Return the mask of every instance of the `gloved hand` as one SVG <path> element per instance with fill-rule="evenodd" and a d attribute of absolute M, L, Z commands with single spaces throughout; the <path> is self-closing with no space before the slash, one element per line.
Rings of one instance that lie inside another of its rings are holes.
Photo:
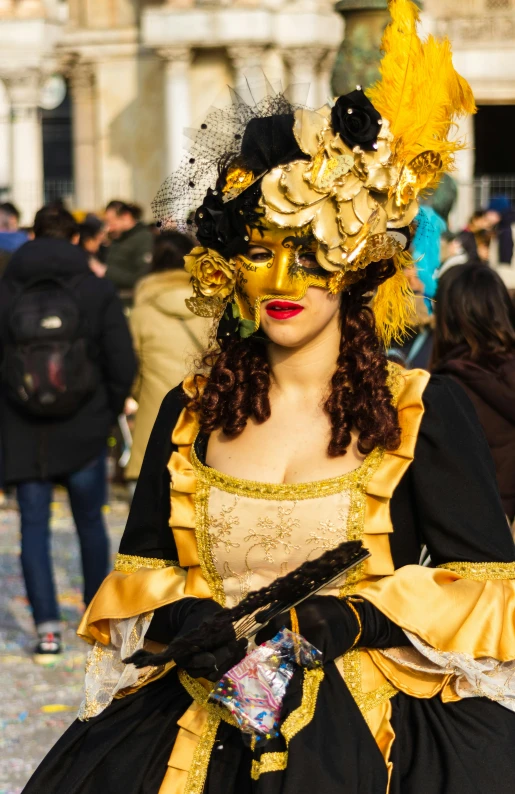
<path fill-rule="evenodd" d="M 156 610 L 147 637 L 159 641 L 169 643 L 172 638 L 184 636 L 201 625 L 205 621 L 210 621 L 224 609 L 211 599 L 201 599 L 188 597 Z M 223 636 L 219 635 L 221 642 L 208 650 L 191 651 L 175 658 L 176 665 L 195 678 L 202 677 L 215 682 L 246 655 L 247 640 L 237 641 L 233 630 L 230 626 Z"/>
<path fill-rule="evenodd" d="M 355 643 L 361 628 L 355 614 L 346 601 L 333 596 L 322 596 L 316 595 L 307 599 L 296 607 L 300 634 L 322 653 L 324 662 L 331 661 L 347 652 Z M 284 613 L 273 619 L 264 629 L 257 634 L 256 643 L 260 644 L 272 638 L 284 627 L 291 628 L 290 613 Z"/>

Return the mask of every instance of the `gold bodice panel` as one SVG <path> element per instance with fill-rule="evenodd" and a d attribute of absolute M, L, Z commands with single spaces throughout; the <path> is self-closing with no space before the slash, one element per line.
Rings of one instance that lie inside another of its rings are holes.
<path fill-rule="evenodd" d="M 313 559 L 344 541 L 362 537 L 364 528 L 364 486 L 382 459 L 382 451 L 373 452 L 356 470 L 342 476 L 310 483 L 292 484 L 266 484 L 239 479 L 216 471 L 200 462 L 192 446 L 191 460 L 197 481 L 197 540 L 204 553 L 204 566 L 210 587 L 220 602 L 231 608 L 250 592 L 270 584 L 276 578 L 295 569 L 308 559 Z M 348 590 L 364 574 L 362 565 L 360 570 L 352 572 L 323 593 L 337 595 Z"/>

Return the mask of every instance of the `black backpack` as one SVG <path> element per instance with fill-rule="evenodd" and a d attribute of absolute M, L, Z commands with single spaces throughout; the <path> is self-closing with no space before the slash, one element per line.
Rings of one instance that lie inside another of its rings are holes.
<path fill-rule="evenodd" d="M 64 280 L 51 276 L 37 278 L 24 285 L 16 294 L 7 314 L 7 325 L 4 338 L 3 381 L 10 400 L 33 416 L 53 418 L 63 418 L 73 415 L 94 392 L 99 382 L 98 368 L 94 360 L 92 345 L 86 334 L 87 327 L 76 293 L 77 285 L 89 274 L 82 274 L 74 279 Z"/>

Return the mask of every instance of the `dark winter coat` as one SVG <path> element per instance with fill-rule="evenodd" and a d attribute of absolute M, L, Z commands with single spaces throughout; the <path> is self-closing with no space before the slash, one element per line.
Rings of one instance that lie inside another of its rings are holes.
<path fill-rule="evenodd" d="M 89 269 L 86 252 L 66 241 L 47 238 L 39 238 L 22 246 L 12 257 L 0 284 L 0 345 L 7 337 L 7 323 L 13 299 L 22 286 L 43 273 L 67 280 L 86 274 L 75 290 L 82 313 L 87 323 L 100 375 L 99 383 L 92 397 L 85 402 L 74 415 L 65 419 L 41 419 L 28 415 L 9 401 L 0 382 L 0 427 L 4 466 L 4 475 L 6 483 L 15 483 L 35 479 L 55 479 L 82 468 L 103 451 L 111 427 L 122 410 L 133 380 L 136 366 L 129 329 L 114 284 L 96 277 Z"/>
<path fill-rule="evenodd" d="M 153 237 L 149 229 L 139 221 L 132 229 L 122 233 L 120 237 L 112 242 L 108 248 L 106 259 L 107 268 L 106 277 L 114 283 L 118 289 L 132 289 L 138 280 L 148 273 L 152 259 Z"/>
<path fill-rule="evenodd" d="M 463 386 L 473 403 L 486 436 L 495 464 L 498 483 L 505 511 L 511 522 L 515 517 L 515 356 L 508 357 L 497 372 L 487 369 L 463 357 L 465 350 L 457 349 L 447 356 L 436 369 L 438 373 L 450 375 Z"/>

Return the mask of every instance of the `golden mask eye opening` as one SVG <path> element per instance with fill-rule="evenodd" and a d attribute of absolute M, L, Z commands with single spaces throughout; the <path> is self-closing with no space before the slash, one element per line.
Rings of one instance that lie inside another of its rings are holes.
<path fill-rule="evenodd" d="M 263 301 L 278 298 L 297 301 L 302 299 L 311 285 L 329 290 L 328 281 L 331 275 L 320 266 L 316 258 L 317 243 L 309 228 L 279 228 L 271 224 L 266 224 L 259 229 L 249 228 L 249 248 L 246 254 L 235 258 L 236 281 L 235 288 L 235 299 L 243 319 L 254 321 L 256 330 L 259 326 L 260 312 L 260 305 Z"/>

